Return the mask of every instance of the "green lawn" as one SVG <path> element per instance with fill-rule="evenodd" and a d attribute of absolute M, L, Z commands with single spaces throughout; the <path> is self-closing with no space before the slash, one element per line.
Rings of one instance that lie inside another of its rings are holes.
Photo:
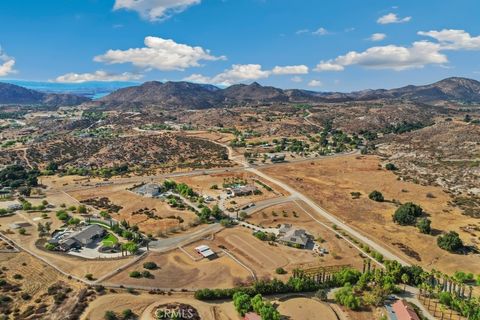
<path fill-rule="evenodd" d="M 117 238 L 112 234 L 109 233 L 102 241 L 102 244 L 105 246 L 113 246 L 118 243 L 118 238 Z"/>

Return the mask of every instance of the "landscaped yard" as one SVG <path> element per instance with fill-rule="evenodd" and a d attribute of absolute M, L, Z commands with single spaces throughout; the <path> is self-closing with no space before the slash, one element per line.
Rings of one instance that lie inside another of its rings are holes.
<path fill-rule="evenodd" d="M 105 246 L 109 246 L 109 247 L 113 246 L 118 243 L 118 238 L 117 238 L 112 234 L 109 233 L 102 241 L 102 244 Z"/>

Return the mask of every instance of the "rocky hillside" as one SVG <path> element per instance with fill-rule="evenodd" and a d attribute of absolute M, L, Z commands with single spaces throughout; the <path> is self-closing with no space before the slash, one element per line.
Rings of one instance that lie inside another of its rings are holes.
<path fill-rule="evenodd" d="M 480 102 L 480 82 L 470 79 L 454 77 L 452 78 L 448 78 L 432 84 L 421 86 L 415 86 L 411 85 L 397 89 L 385 90 L 369 90 L 360 92 L 352 93 L 351 97 L 358 100 L 383 98 L 394 99 L 404 99 L 414 101 L 427 102 L 446 101 L 453 100 L 465 102 Z"/>
<path fill-rule="evenodd" d="M 480 81 L 463 78 L 449 78 L 429 85 L 421 86 L 407 86 L 402 88 L 387 90 L 383 89 L 375 90 L 367 90 L 349 93 L 327 92 L 317 92 L 293 89 L 285 90 L 268 86 L 263 86 L 255 82 L 249 85 L 239 84 L 223 89 L 210 85 L 198 84 L 186 82 L 147 82 L 142 85 L 120 89 L 99 100 L 98 104 L 107 107 L 157 106 L 168 107 L 182 107 L 192 109 L 199 109 L 243 105 L 256 105 L 268 103 L 311 103 L 332 102 L 365 101 L 382 99 L 405 100 L 427 103 L 452 100 L 466 102 L 480 102 Z"/>
<path fill-rule="evenodd" d="M 45 93 L 29 89 L 19 86 L 7 83 L 0 83 L 0 105 L 3 104 L 28 105 L 35 104 L 53 106 L 65 106 L 78 105 L 91 99 L 83 97 L 69 94 L 61 94 Z"/>

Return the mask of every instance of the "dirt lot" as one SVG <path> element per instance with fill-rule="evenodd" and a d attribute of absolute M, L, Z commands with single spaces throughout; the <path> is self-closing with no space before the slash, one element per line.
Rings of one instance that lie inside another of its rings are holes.
<path fill-rule="evenodd" d="M 196 261 L 180 250 L 176 250 L 171 252 L 162 254 L 156 253 L 150 253 L 147 257 L 130 267 L 125 271 L 109 279 L 108 282 L 117 283 L 122 283 L 126 286 L 131 285 L 150 287 L 199 289 L 202 288 L 227 288 L 235 286 L 239 282 L 247 280 L 250 277 L 248 271 L 239 265 L 230 258 L 224 255 L 212 260 L 204 259 Z M 154 279 L 147 279 L 143 278 L 137 279 L 129 277 L 129 273 L 133 271 L 144 271 L 143 263 L 147 261 L 153 261 L 160 267 L 156 270 L 149 271 L 154 275 Z"/>
<path fill-rule="evenodd" d="M 75 303 L 79 292 L 83 287 L 81 283 L 70 280 L 62 276 L 52 268 L 35 258 L 24 252 L 18 253 L 0 253 L 0 266 L 3 270 L 0 274 L 0 278 L 4 280 L 10 285 L 18 286 L 20 291 L 14 292 L 9 291 L 6 285 L 2 286 L 2 295 L 7 295 L 13 299 L 10 305 L 12 310 L 18 308 L 20 314 L 24 313 L 28 307 L 33 307 L 33 310 L 40 312 L 41 304 L 45 304 L 46 307 L 45 312 L 40 313 L 38 316 L 46 316 L 46 314 L 51 314 L 50 319 L 64 319 L 65 316 L 70 314 Z M 47 294 L 47 289 L 53 285 L 59 284 L 64 288 L 68 287 L 72 290 L 64 301 L 57 306 L 53 302 L 53 297 Z M 36 299 L 40 299 L 40 303 L 35 302 Z M 28 299 L 24 298 L 28 295 Z"/>
<path fill-rule="evenodd" d="M 247 220 L 248 222 L 265 227 L 277 227 L 282 224 L 292 224 L 294 227 L 303 228 L 315 238 L 321 247 L 326 249 L 330 253 L 318 258 L 319 262 L 326 265 L 349 264 L 360 269 L 363 265 L 363 260 L 359 255 L 359 251 L 352 247 L 342 239 L 338 239 L 333 232 L 313 220 L 307 213 L 308 208 L 305 203 L 298 201 L 273 206 L 259 211 L 251 215 Z M 318 219 L 327 224 L 323 219 Z M 287 248 L 292 250 L 299 251 L 295 249 Z M 309 213 L 313 215 L 310 209 Z"/>
<path fill-rule="evenodd" d="M 320 314 L 322 320 L 336 320 L 337 317 L 334 311 L 325 303 L 312 299 L 300 297 L 296 297 L 298 298 L 293 298 L 282 301 L 274 301 L 279 304 L 277 309 L 281 315 L 290 319 L 314 320 L 319 319 Z"/>
<path fill-rule="evenodd" d="M 221 320 L 240 320 L 241 318 L 235 310 L 231 302 L 202 302 L 193 298 L 192 294 L 188 293 L 175 293 L 171 295 L 151 295 L 144 293 L 136 295 L 125 293 L 118 293 L 116 294 L 110 294 L 100 297 L 91 303 L 83 315 L 81 319 L 98 320 L 104 320 L 104 315 L 106 310 L 111 310 L 119 314 L 126 309 L 130 309 L 142 319 L 149 320 L 155 319 L 151 315 L 158 306 L 168 303 L 178 302 L 190 305 L 196 309 L 202 319 Z"/>
<path fill-rule="evenodd" d="M 174 227 L 178 227 L 182 225 L 186 227 L 195 220 L 196 216 L 193 212 L 185 210 L 176 210 L 170 207 L 167 203 L 160 200 L 141 196 L 133 192 L 126 190 L 126 185 L 109 185 L 106 186 L 71 192 L 71 195 L 80 201 L 88 199 L 106 197 L 114 204 L 123 207 L 117 214 L 112 214 L 113 218 L 119 221 L 124 219 L 133 225 L 138 225 L 141 231 L 145 233 L 151 233 L 155 236 L 158 232 L 168 230 Z M 155 209 L 155 214 L 160 219 L 153 219 L 144 214 L 131 214 L 145 208 L 151 210 Z M 166 218 L 170 216 L 180 217 L 185 221 L 181 224 L 178 219 L 170 218 Z"/>
<path fill-rule="evenodd" d="M 356 250 L 348 248 L 346 244 L 341 244 L 338 239 L 333 239 L 328 236 L 323 237 L 327 240 L 326 245 L 335 254 L 329 254 L 322 257 L 313 254 L 312 251 L 293 248 L 276 243 L 271 245 L 254 237 L 251 230 L 243 227 L 234 227 L 236 228 L 226 229 L 218 233 L 213 241 L 209 244 L 213 249 L 223 245 L 232 254 L 243 263 L 252 269 L 259 278 L 265 277 L 270 278 L 276 277 L 286 279 L 291 276 L 290 271 L 302 264 L 310 263 L 328 266 L 335 265 L 351 264 L 357 267 L 362 267 L 362 260 L 359 256 Z M 281 267 L 290 272 L 285 275 L 280 276 L 275 273 L 275 268 Z"/>
<path fill-rule="evenodd" d="M 368 199 L 368 194 L 374 190 L 381 191 L 387 200 L 397 199 L 403 203 L 411 201 L 422 206 L 428 214 L 435 232 L 454 230 L 458 232 L 466 244 L 473 243 L 478 240 L 474 236 L 459 229 L 470 224 L 478 225 L 478 221 L 463 215 L 456 209 L 448 205 L 449 196 L 437 187 L 427 187 L 401 181 L 391 172 L 379 167 L 379 158 L 372 156 L 353 156 L 323 159 L 307 165 L 303 164 L 288 164 L 275 166 L 263 169 L 263 171 L 285 182 L 313 199 L 321 206 L 347 223 L 357 228 L 365 234 L 415 264 L 419 264 L 425 267 L 438 269 L 448 273 L 452 273 L 458 270 L 477 272 L 477 267 L 480 263 L 480 256 L 451 254 L 437 247 L 435 236 L 420 234 L 415 227 L 404 227 L 394 224 L 391 217 L 397 207 L 389 201 L 379 203 Z M 357 199 L 352 199 L 351 192 L 361 192 L 361 197 Z M 405 255 L 399 247 L 403 244 L 403 251 L 411 250 L 409 256 Z M 419 255 L 420 261 L 414 258 L 415 252 Z"/>

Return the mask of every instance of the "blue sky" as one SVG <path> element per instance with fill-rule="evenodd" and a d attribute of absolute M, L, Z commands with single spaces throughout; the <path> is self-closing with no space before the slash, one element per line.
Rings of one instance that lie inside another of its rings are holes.
<path fill-rule="evenodd" d="M 0 22 L 3 28 L 0 34 L 0 79 L 16 79 L 65 82 L 108 81 L 186 80 L 224 85 L 257 81 L 262 84 L 288 88 L 302 88 L 321 91 L 347 91 L 371 88 L 389 88 L 412 84 L 430 83 L 452 75 L 480 79 L 480 2 L 476 0 L 424 0 L 420 1 L 340 0 L 332 1 L 310 0 L 53 0 L 46 1 L 27 0 L 2 0 L 0 4 Z"/>

